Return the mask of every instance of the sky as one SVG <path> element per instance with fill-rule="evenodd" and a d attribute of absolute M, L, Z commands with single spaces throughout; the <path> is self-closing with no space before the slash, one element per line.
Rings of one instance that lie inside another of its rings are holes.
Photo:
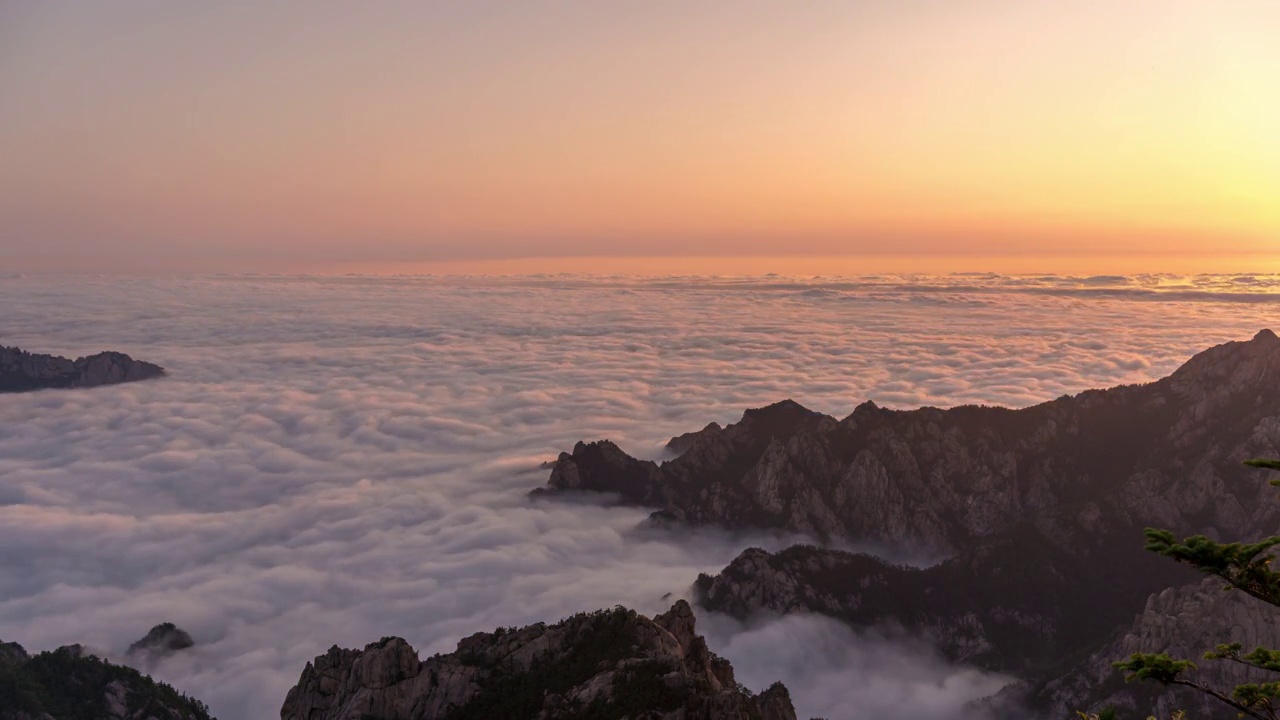
<path fill-rule="evenodd" d="M 1019 1 L 782 2 L 344 2 L 210 3 L 125 1 L 0 4 L 0 271 L 315 269 L 402 263 L 501 263 L 519 259 L 821 256 L 968 257 L 1155 258 L 1194 257 L 1275 257 L 1280 243 L 1280 56 L 1280 5 L 1266 0 Z"/>

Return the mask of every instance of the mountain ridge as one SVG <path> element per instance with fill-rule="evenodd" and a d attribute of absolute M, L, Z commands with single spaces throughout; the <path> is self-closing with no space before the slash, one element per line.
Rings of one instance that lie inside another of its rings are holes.
<path fill-rule="evenodd" d="M 152 363 L 136 360 L 123 353 L 107 351 L 71 360 L 60 356 L 31 353 L 15 347 L 0 346 L 0 394 L 58 388 L 83 388 L 147 380 L 161 377 L 166 374 L 164 368 Z"/>
<path fill-rule="evenodd" d="M 947 555 L 948 559 L 929 568 L 900 568 L 873 557 L 813 546 L 796 546 L 777 553 L 747 549 L 717 574 L 699 577 L 695 597 L 702 606 L 741 617 L 758 613 L 821 612 L 857 627 L 890 626 L 929 636 L 952 659 L 1018 675 L 1033 686 L 1072 671 L 1131 621 L 1151 595 L 1196 581 L 1195 572 L 1143 551 L 1142 528 L 1152 526 L 1229 540 L 1271 535 L 1280 525 L 1280 507 L 1260 472 L 1241 465 L 1249 457 L 1280 457 L 1280 337 L 1265 329 L 1250 340 L 1224 343 L 1197 354 L 1164 379 L 1068 395 L 1021 409 L 968 405 L 945 409 L 888 410 L 865 401 L 839 421 L 788 401 L 744 412 L 740 422 L 701 433 L 676 457 L 661 464 L 632 458 L 611 442 L 580 443 L 557 459 L 542 496 L 581 490 L 610 492 L 628 503 L 652 507 L 651 523 L 800 532 L 821 541 L 840 541 Z"/>
<path fill-rule="evenodd" d="M 331 649 L 306 666 L 281 708 L 281 720 L 474 720 L 501 717 L 513 720 L 603 720 L 626 717 L 660 720 L 797 720 L 788 691 L 779 682 L 755 695 L 736 683 L 730 663 L 712 653 L 696 630 L 691 605 L 681 599 L 667 612 L 650 618 L 623 607 L 576 615 L 554 624 L 539 623 L 522 628 L 501 628 L 491 633 L 477 633 L 459 641 L 456 652 L 420 660 L 411 646 L 399 637 L 387 637 L 360 650 Z"/>
<path fill-rule="evenodd" d="M 704 431 L 676 458 L 660 463 L 632 458 L 610 441 L 580 442 L 557 458 L 541 497 L 568 490 L 616 493 L 624 502 L 655 507 L 654 521 L 789 530 L 827 538 L 935 545 L 942 549 L 989 535 L 1044 509 L 1089 503 L 1088 487 L 1149 466 L 1164 472 L 1195 470 L 1205 451 L 1220 459 L 1203 425 L 1210 420 L 1221 423 L 1218 436 L 1243 437 L 1254 455 L 1280 451 L 1280 436 L 1270 424 L 1267 401 L 1280 401 L 1276 386 L 1263 383 L 1280 371 L 1280 338 L 1266 329 L 1247 342 L 1226 343 L 1198 354 L 1169 376 L 1149 383 L 1086 391 L 1020 409 L 967 405 L 946 409 L 887 410 L 865 402 L 842 420 L 811 411 L 790 400 L 746 411 L 740 421 L 713 432 Z M 921 517 L 904 517 L 908 491 L 957 502 L 927 504 Z M 1249 530 L 1266 520 L 1280 518 L 1278 509 L 1262 507 L 1255 518 L 1231 518 L 1217 524 Z M 1245 470 L 1233 465 L 1247 456 L 1239 454 L 1226 469 L 1234 491 L 1243 490 Z M 1164 505 L 1148 519 L 1153 522 L 1176 520 Z M 1084 483 L 1047 483 L 1072 472 Z M 1218 514 L 1240 514 L 1242 507 L 1223 507 Z M 1246 387 L 1262 387 L 1251 401 Z M 1073 463 L 1067 470 L 1051 467 L 1055 463 Z M 876 511 L 860 512 L 858 502 Z M 1180 457 L 1164 458 L 1170 448 Z M 942 461 L 959 460 L 949 469 Z"/>
<path fill-rule="evenodd" d="M 109 662 L 80 645 L 70 645 L 30 656 L 19 643 L 0 643 L 0 720 L 61 720 L 65 718 L 101 718 L 105 720 L 214 720 L 204 704 L 130 667 Z"/>

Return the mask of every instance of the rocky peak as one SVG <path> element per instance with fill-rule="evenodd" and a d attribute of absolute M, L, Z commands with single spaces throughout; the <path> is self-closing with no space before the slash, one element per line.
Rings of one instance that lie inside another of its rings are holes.
<path fill-rule="evenodd" d="M 1262 381 L 1275 372 L 1280 365 L 1280 339 L 1271 329 L 1262 329 L 1250 341 L 1232 341 L 1205 350 L 1195 355 L 1171 375 L 1169 379 L 1175 386 L 1186 387 L 1191 385 L 1226 382 L 1235 387 Z"/>
<path fill-rule="evenodd" d="M 755 697 L 735 685 L 730 665 L 707 650 L 704 640 L 696 634 L 692 608 L 682 600 L 667 612 L 652 619 L 623 608 L 576 615 L 553 625 L 540 624 L 475 634 L 459 642 L 456 652 L 421 661 L 411 646 L 401 638 L 385 638 L 360 650 L 333 649 L 306 666 L 297 686 L 290 691 L 280 713 L 283 720 L 359 720 L 370 716 L 388 720 L 470 720 L 489 718 L 556 720 L 584 715 L 679 720 L 796 720 L 786 689 L 776 686 Z"/>
<path fill-rule="evenodd" d="M 123 353 L 105 352 L 72 360 L 58 356 L 29 353 L 18 348 L 0 346 L 0 392 L 18 392 L 49 388 L 88 387 L 145 380 L 164 376 L 164 368 L 154 364 L 135 360 Z"/>
<path fill-rule="evenodd" d="M 676 455 L 680 455 L 694 447 L 709 442 L 719 435 L 723 429 L 717 422 L 711 422 L 699 431 L 685 433 L 671 438 L 666 445 L 666 448 Z"/>
<path fill-rule="evenodd" d="M 1151 383 L 1088 391 L 1020 409 L 973 406 L 886 411 L 866 402 L 840 423 L 788 401 L 745 413 L 742 419 L 660 465 L 612 455 L 609 463 L 592 463 L 575 447 L 575 488 L 617 491 L 623 478 L 640 488 L 630 501 L 655 507 L 653 518 L 668 523 L 785 530 L 951 558 L 925 569 L 899 568 L 873 558 L 818 548 L 793 548 L 774 555 L 749 549 L 716 576 L 699 579 L 700 601 L 711 609 L 744 616 L 754 612 L 822 612 L 859 627 L 887 624 L 929 636 L 948 657 L 1019 676 L 1032 684 L 1063 675 L 1068 659 L 1086 658 L 1121 630 L 1152 592 L 1187 583 L 1195 573 L 1141 549 L 1143 527 L 1164 527 L 1180 535 L 1203 533 L 1229 540 L 1270 535 L 1280 521 L 1280 508 L 1261 471 L 1241 465 L 1246 458 L 1280 456 L 1280 336 L 1265 330 L 1247 341 L 1226 343 L 1197 354 L 1169 377 Z"/>
<path fill-rule="evenodd" d="M 689 603 L 681 599 L 666 613 L 654 617 L 654 623 L 671 634 L 677 642 L 686 661 L 708 679 L 714 692 L 734 688 L 736 684 L 733 670 L 729 662 L 713 654 L 702 637 L 696 633 L 696 619 Z"/>
<path fill-rule="evenodd" d="M 815 414 L 815 413 L 794 400 L 788 398 L 759 408 L 752 408 L 744 411 L 743 419 L 748 419 L 754 421 L 780 421 L 793 420 Z"/>
<path fill-rule="evenodd" d="M 1247 342 L 1228 343 L 1198 354 L 1170 377 L 1150 384 L 1091 391 L 1020 409 L 970 406 L 889 411 L 865 402 L 841 423 L 789 400 L 745 412 L 742 421 L 711 433 L 662 465 L 629 457 L 613 444 L 579 444 L 552 469 L 550 488 L 618 492 L 625 501 L 653 507 L 660 522 L 787 530 L 824 538 L 840 538 L 945 552 L 1000 534 L 1029 519 L 1050 531 L 1056 543 L 1071 544 L 1091 536 L 1154 524 L 1195 532 L 1212 523 L 1232 535 L 1270 531 L 1279 508 L 1258 503 L 1258 485 L 1239 461 L 1280 452 L 1280 382 L 1280 338 L 1266 330 Z M 1118 522 L 1101 523 L 1104 513 Z"/>
<path fill-rule="evenodd" d="M 696 620 L 692 608 L 688 602 L 682 599 L 677 601 L 668 612 L 656 616 L 652 619 L 656 625 L 671 633 L 682 648 L 687 649 L 691 647 L 695 641 L 701 639 L 695 632 Z"/>
<path fill-rule="evenodd" d="M 654 462 L 635 460 L 608 439 L 589 443 L 580 442 L 575 445 L 572 454 L 562 453 L 553 465 L 549 482 L 550 490 L 534 491 L 532 495 L 537 496 L 553 491 L 566 491 L 587 490 L 596 492 L 617 493 L 625 502 L 642 504 L 659 502 L 657 478 L 658 467 Z"/>
<path fill-rule="evenodd" d="M 29 657 L 23 646 L 15 642 L 0 642 L 0 665 L 9 664 L 20 664 L 27 661 Z"/>
<path fill-rule="evenodd" d="M 845 418 L 845 422 L 855 422 L 859 420 L 876 414 L 883 411 L 874 401 L 866 400 L 856 406 L 851 414 Z"/>
<path fill-rule="evenodd" d="M 61 646 L 52 651 L 52 654 L 64 656 L 73 659 L 79 659 L 93 657 L 98 657 L 97 653 L 79 642 L 67 645 Z"/>
<path fill-rule="evenodd" d="M 792 701 L 788 690 L 785 685 L 780 682 L 776 682 L 757 695 L 757 704 L 761 710 L 762 720 L 782 720 L 789 717 L 795 718 Z"/>
<path fill-rule="evenodd" d="M 811 426 L 827 416 L 809 409 L 790 399 L 786 399 L 761 408 L 749 409 L 745 411 L 741 420 L 738 424 L 741 428 L 765 439 L 771 439 L 775 437 L 787 438 L 802 428 Z"/>
<path fill-rule="evenodd" d="M 195 644 L 190 634 L 169 622 L 165 622 L 152 627 L 144 637 L 131 644 L 125 654 L 132 660 L 141 661 L 149 665 L 178 651 L 191 647 Z"/>
<path fill-rule="evenodd" d="M 611 441 L 577 442 L 572 453 L 562 453 L 552 467 L 548 487 L 532 491 L 533 496 L 553 495 L 562 491 L 589 491 L 618 494 L 625 503 L 655 506 L 674 513 L 680 513 L 680 505 L 671 501 L 679 494 L 664 475 L 667 471 L 694 474 L 733 459 L 744 471 L 772 447 L 775 451 L 799 435 L 816 433 L 836 426 L 834 418 L 807 409 L 790 399 L 761 408 L 746 410 L 741 421 L 725 427 L 712 423 L 698 431 L 673 438 L 668 446 L 679 451 L 677 459 L 660 464 L 633 458 Z M 692 520 L 688 516 L 677 514 L 681 520 Z M 665 518 L 659 515 L 654 519 L 662 522 Z"/>

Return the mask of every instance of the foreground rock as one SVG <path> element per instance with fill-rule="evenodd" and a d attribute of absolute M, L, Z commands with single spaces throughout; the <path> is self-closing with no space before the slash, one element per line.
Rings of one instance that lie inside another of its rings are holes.
<path fill-rule="evenodd" d="M 616 718 L 680 720 L 796 720 L 787 689 L 779 683 L 754 696 L 736 684 L 730 663 L 712 654 L 696 631 L 693 613 L 687 602 L 680 601 L 668 612 L 650 619 L 624 608 L 577 615 L 553 625 L 543 624 L 476 634 L 459 642 L 456 652 L 420 661 L 416 652 L 401 638 L 385 638 L 360 650 L 333 649 L 306 666 L 297 686 L 290 691 L 281 710 L 281 720 L 359 720 L 373 716 L 382 720 L 419 720 Z"/>
<path fill-rule="evenodd" d="M 1169 652 L 1172 656 L 1196 660 L 1197 669 L 1187 674 L 1187 679 L 1224 689 L 1247 683 L 1274 682 L 1276 674 L 1229 661 L 1200 660 L 1203 653 L 1221 643 L 1241 643 L 1247 651 L 1258 646 L 1280 648 L 1280 617 L 1272 606 L 1237 591 L 1224 592 L 1221 579 L 1205 579 L 1198 583 L 1165 590 L 1150 597 L 1142 611 L 1121 635 L 1093 654 L 1070 673 L 1029 691 L 1024 700 L 1034 707 L 1046 709 L 1050 720 L 1075 719 L 1077 709 L 1098 710 L 1110 706 L 1120 711 L 1122 716 L 1144 716 L 1150 712 L 1163 719 L 1179 708 L 1198 720 L 1236 718 L 1238 713 L 1212 698 L 1185 688 L 1165 687 L 1152 683 L 1126 684 L 1110 664 L 1134 653 Z"/>
<path fill-rule="evenodd" d="M 124 354 L 115 352 L 105 352 L 72 360 L 57 356 L 31 353 L 15 348 L 0 346 L 0 392 L 20 392 L 50 388 L 65 388 L 88 387 L 145 380 L 164 376 L 164 368 L 154 364 L 135 360 Z"/>
<path fill-rule="evenodd" d="M 1018 675 L 1034 686 L 1067 674 L 1105 647 L 1142 611 L 1148 595 L 1197 581 L 1194 572 L 1141 550 L 1146 525 L 1229 540 L 1268 536 L 1280 525 L 1280 507 L 1263 471 L 1243 467 L 1245 458 L 1280 456 L 1280 338 L 1266 329 L 1247 342 L 1226 343 L 1198 354 L 1167 378 L 1149 384 L 1090 391 L 1019 410 L 972 406 L 892 412 L 866 402 L 840 421 L 788 401 L 746 413 L 737 424 L 696 433 L 679 457 L 661 464 L 634 459 L 610 442 L 580 443 L 552 467 L 548 495 L 567 490 L 610 492 L 631 503 L 655 507 L 654 522 L 800 531 L 819 537 L 944 553 L 951 559 L 926 570 L 894 567 L 874 558 L 815 547 L 792 548 L 776 555 L 749 549 L 717 576 L 699 579 L 700 598 L 708 607 L 743 616 L 759 611 L 826 613 L 856 626 L 889 626 L 930 635 L 951 658 Z"/>
<path fill-rule="evenodd" d="M 85 718 L 99 718 L 103 720 L 212 720 L 206 706 L 163 683 L 159 683 L 131 668 L 110 663 L 88 653 L 79 644 L 31 656 L 17 643 L 0 643 L 0 720 L 81 720 Z"/>

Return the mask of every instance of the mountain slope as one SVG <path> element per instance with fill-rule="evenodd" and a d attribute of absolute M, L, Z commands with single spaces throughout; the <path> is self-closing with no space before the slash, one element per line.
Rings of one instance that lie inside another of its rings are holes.
<path fill-rule="evenodd" d="M 661 464 L 633 459 L 611 442 L 579 443 L 555 462 L 545 495 L 571 489 L 618 493 L 626 502 L 656 507 L 655 521 L 785 529 L 833 538 L 951 551 L 1031 520 L 1058 544 L 1078 543 L 1118 522 L 1125 528 L 1147 525 L 1244 535 L 1277 526 L 1280 510 L 1241 462 L 1248 457 L 1280 453 L 1280 338 L 1265 329 L 1249 342 L 1228 343 L 1200 353 L 1167 378 L 1149 384 L 1090 391 L 1023 409 L 972 406 L 895 411 L 864 403 L 842 421 L 809 411 L 790 400 L 745 413 L 741 421 L 722 429 L 710 427 L 678 443 L 686 448 L 679 457 Z"/>
<path fill-rule="evenodd" d="M 755 548 L 746 550 L 715 576 L 700 575 L 695 587 L 700 605 L 744 619 L 758 613 L 820 612 L 857 627 L 892 628 L 932 638 L 944 655 L 952 660 L 1025 677 L 1039 677 L 1065 671 L 1064 661 L 1107 638 L 1120 623 L 1127 622 L 1149 593 L 1149 586 L 1186 582 L 1194 574 L 1167 562 L 1161 575 L 1130 582 L 1120 574 L 1105 581 L 1081 559 L 1059 550 L 1028 528 L 1000 542 L 986 543 L 936 566 L 922 569 L 892 565 L 872 556 L 801 545 L 773 554 Z"/>
<path fill-rule="evenodd" d="M 1237 591 L 1224 592 L 1222 580 L 1211 578 L 1151 595 L 1128 627 L 1066 675 L 1049 681 L 1026 692 L 1031 705 L 1047 710 L 1049 720 L 1067 720 L 1076 717 L 1074 709 L 1097 710 L 1110 705 L 1132 716 L 1153 709 L 1158 717 L 1168 717 L 1179 708 L 1198 719 L 1238 717 L 1236 712 L 1213 699 L 1188 689 L 1147 684 L 1126 684 L 1110 664 L 1134 653 L 1168 652 L 1176 657 L 1196 659 L 1197 668 L 1187 673 L 1187 678 L 1214 687 L 1231 688 L 1243 683 L 1275 681 L 1275 674 L 1227 661 L 1200 660 L 1204 652 L 1222 643 L 1239 642 L 1247 649 L 1263 646 L 1273 648 L 1280 647 L 1280 616 L 1273 607 Z"/>
<path fill-rule="evenodd" d="M 695 630 L 695 620 L 689 604 L 680 600 L 669 612 L 650 619 L 624 608 L 580 614 L 553 625 L 540 624 L 476 634 L 459 642 L 456 652 L 420 661 L 415 650 L 400 638 L 385 638 L 358 651 L 335 648 L 306 666 L 297 686 L 290 691 L 281 710 L 282 720 L 479 720 L 483 718 L 558 720 L 612 720 L 620 718 L 682 720 L 796 720 L 787 690 L 779 683 L 755 696 L 736 684 L 730 663 L 712 654 Z"/>
<path fill-rule="evenodd" d="M 29 656 L 21 646 L 14 643 L 2 643 L 0 647 L 0 720 L 211 720 L 207 707 L 164 684 L 159 683 L 131 668 L 113 664 L 87 653 L 77 645 Z"/>
<path fill-rule="evenodd" d="M 976 407 L 890 411 L 865 403 L 842 421 L 809 411 L 790 401 L 745 413 L 741 422 L 684 437 L 681 456 L 661 464 L 632 459 L 608 441 L 578 445 L 553 465 L 547 495 L 574 489 L 617 493 L 624 501 L 655 507 L 654 522 L 708 524 L 732 528 L 784 528 L 826 538 L 945 553 L 948 560 L 925 569 L 896 567 L 877 558 L 804 545 L 773 554 L 748 549 L 716 576 L 702 576 L 696 585 L 703 605 L 739 616 L 760 612 L 822 612 L 857 626 L 891 626 L 931 636 L 951 658 L 1017 674 L 1035 685 L 1070 672 L 1106 645 L 1141 610 L 1149 594 L 1196 581 L 1192 571 L 1142 550 L 1142 528 L 1154 526 L 1230 540 L 1270 535 L 1280 524 L 1280 508 L 1264 472 L 1242 466 L 1247 457 L 1280 457 L 1280 337 L 1264 330 L 1248 342 L 1226 343 L 1198 354 L 1167 378 L 1149 384 L 1090 391 L 1023 409 Z"/>

